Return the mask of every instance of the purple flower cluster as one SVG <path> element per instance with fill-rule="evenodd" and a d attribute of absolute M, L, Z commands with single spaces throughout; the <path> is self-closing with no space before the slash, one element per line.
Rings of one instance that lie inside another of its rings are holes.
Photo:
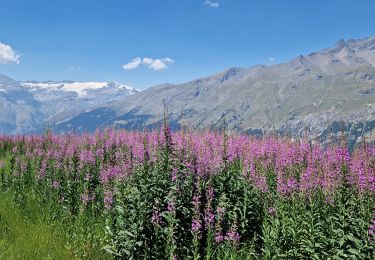
<path fill-rule="evenodd" d="M 275 207 L 270 207 L 268 208 L 268 212 L 271 216 L 275 216 L 277 213 L 277 211 Z"/>
<path fill-rule="evenodd" d="M 169 201 L 167 207 L 168 212 L 171 213 L 175 212 L 176 208 L 175 202 L 173 201 Z"/>
<path fill-rule="evenodd" d="M 153 209 L 152 214 L 151 221 L 153 224 L 160 225 L 162 221 L 162 218 L 160 213 L 158 209 L 154 206 Z"/>
<path fill-rule="evenodd" d="M 226 237 L 227 240 L 229 241 L 238 242 L 240 240 L 240 236 L 236 230 L 231 229 L 231 230 L 228 231 Z"/>
<path fill-rule="evenodd" d="M 38 179 L 43 179 L 50 166 L 50 161 L 54 161 L 55 168 L 62 168 L 73 172 L 73 161 L 78 160 L 78 170 L 84 170 L 86 175 L 85 180 L 89 183 L 94 174 L 89 170 L 96 167 L 100 168 L 100 182 L 105 186 L 115 180 L 122 179 L 133 172 L 136 167 L 142 165 L 146 158 L 150 164 L 157 160 L 160 143 L 166 142 L 177 151 L 185 151 L 179 155 L 180 163 L 186 166 L 186 170 L 203 177 L 214 175 L 223 168 L 224 164 L 239 159 L 242 163 L 242 173 L 257 189 L 266 194 L 269 190 L 267 172 L 274 171 L 276 175 L 276 189 L 282 196 L 290 196 L 297 192 L 308 196 L 318 191 L 322 191 L 326 194 L 333 194 L 344 182 L 354 186 L 362 193 L 368 191 L 375 193 L 374 147 L 357 148 L 352 155 L 345 148 L 335 147 L 324 149 L 318 145 L 311 146 L 307 143 L 302 141 L 294 142 L 290 140 L 283 140 L 272 137 L 259 140 L 239 135 L 228 136 L 226 141 L 222 134 L 209 132 L 202 134 L 188 133 L 173 133 L 169 128 L 149 133 L 106 130 L 92 135 L 88 134 L 80 135 L 71 134 L 62 136 L 54 135 L 43 136 L 9 137 L 1 137 L 16 144 L 21 141 L 25 143 L 25 147 L 21 149 L 16 145 L 11 149 L 14 154 L 25 153 L 26 158 L 37 158 L 40 162 Z M 172 181 L 176 181 L 180 169 L 172 168 Z M 226 148 L 225 163 L 223 157 L 223 148 L 225 142 Z M 347 169 L 348 173 L 343 178 L 343 169 Z"/>
<path fill-rule="evenodd" d="M 112 208 L 113 202 L 113 192 L 111 191 L 105 191 L 104 194 L 104 207 L 108 210 L 110 210 Z"/>
<path fill-rule="evenodd" d="M 217 219 L 215 227 L 215 237 L 214 239 L 216 243 L 219 243 L 223 241 L 225 237 L 224 238 L 222 227 L 222 221 L 223 221 L 226 210 L 225 208 L 221 207 L 217 207 L 216 212 L 216 219 Z"/>
<path fill-rule="evenodd" d="M 373 218 L 370 222 L 369 228 L 368 231 L 368 238 L 370 242 L 375 242 L 375 218 Z"/>
<path fill-rule="evenodd" d="M 192 205 L 193 203 L 193 218 L 192 222 L 191 229 L 193 233 L 198 234 L 200 233 L 202 228 L 202 224 L 200 216 L 200 203 L 201 205 L 200 199 L 200 195 L 195 195 L 193 198 Z"/>
<path fill-rule="evenodd" d="M 214 197 L 214 189 L 211 187 L 209 187 L 206 192 L 206 198 L 207 202 L 206 203 L 204 220 L 205 222 L 205 227 L 206 229 L 210 229 L 212 228 L 214 224 L 215 216 L 212 210 L 212 205 Z"/>

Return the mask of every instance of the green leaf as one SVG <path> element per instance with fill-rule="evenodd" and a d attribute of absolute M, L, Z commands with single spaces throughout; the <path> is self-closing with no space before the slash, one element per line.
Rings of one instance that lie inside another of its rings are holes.
<path fill-rule="evenodd" d="M 349 252 L 355 255 L 359 256 L 360 254 L 360 252 L 359 251 L 352 248 L 348 249 L 348 251 Z"/>

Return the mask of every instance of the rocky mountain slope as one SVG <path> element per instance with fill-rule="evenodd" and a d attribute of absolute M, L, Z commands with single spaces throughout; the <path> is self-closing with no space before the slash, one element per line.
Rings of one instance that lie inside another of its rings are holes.
<path fill-rule="evenodd" d="M 81 114 L 55 127 L 57 131 L 65 132 L 71 130 L 93 131 L 96 127 L 113 126 L 127 128 L 137 128 L 145 126 L 150 128 L 158 126 L 162 120 L 163 108 L 162 102 L 163 98 L 168 106 L 171 125 L 176 128 L 185 125 L 196 129 L 221 128 L 225 118 L 229 129 L 260 135 L 266 132 L 275 131 L 284 135 L 304 136 L 326 142 L 338 136 L 341 131 L 345 131 L 351 145 L 358 143 L 364 135 L 369 140 L 375 140 L 375 36 L 362 39 L 345 41 L 341 40 L 332 47 L 304 56 L 299 56 L 288 62 L 271 66 L 258 65 L 248 68 L 232 68 L 227 71 L 179 85 L 165 84 L 154 87 L 130 97 L 126 97 L 117 102 Z"/>
<path fill-rule="evenodd" d="M 26 132 L 31 133 L 40 131 L 40 127 L 42 126 L 43 118 L 43 114 L 40 103 L 26 90 L 17 82 L 5 76 L 0 74 L 0 135 L 5 133 L 9 134 L 24 133 Z"/>

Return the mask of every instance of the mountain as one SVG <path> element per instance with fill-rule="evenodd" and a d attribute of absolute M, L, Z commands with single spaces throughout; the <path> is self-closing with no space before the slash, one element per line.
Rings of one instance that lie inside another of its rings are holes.
<path fill-rule="evenodd" d="M 305 56 L 301 55 L 288 62 L 270 66 L 259 65 L 248 68 L 232 68 L 220 73 L 179 85 L 167 84 L 159 85 L 99 108 L 84 112 L 66 122 L 56 125 L 56 131 L 65 132 L 74 129 L 84 131 L 92 131 L 97 127 L 111 126 L 127 128 L 155 127 L 161 124 L 163 112 L 163 98 L 168 108 L 171 126 L 175 128 L 186 126 L 197 129 L 216 129 L 221 128 L 225 119 L 230 129 L 247 133 L 261 135 L 266 132 L 275 131 L 283 135 L 304 136 L 325 142 L 338 137 L 343 130 L 349 137 L 349 143 L 353 145 L 359 142 L 364 135 L 370 141 L 375 140 L 375 36 L 362 39 L 350 40 L 340 40 L 332 47 Z"/>
<path fill-rule="evenodd" d="M 121 99 L 123 97 L 137 93 L 139 90 L 113 81 L 103 82 L 84 82 L 64 81 L 60 82 L 52 81 L 40 82 L 32 81 L 20 82 L 20 83 L 41 105 L 42 110 L 45 115 L 45 122 L 51 125 L 59 124 L 79 114 Z"/>
<path fill-rule="evenodd" d="M 32 81 L 18 82 L 0 74 L 0 134 L 10 134 L 41 133 L 45 127 L 63 123 L 82 113 L 108 104 L 112 102 L 120 100 L 125 97 L 139 92 L 139 90 L 125 85 L 110 81 L 106 82 L 80 82 L 68 81 L 56 82 L 52 81 L 42 82 Z"/>
<path fill-rule="evenodd" d="M 43 120 L 43 114 L 40 103 L 26 90 L 17 82 L 1 74 L 0 75 L 0 134 L 2 133 L 13 134 L 26 132 L 31 133 L 40 131 Z"/>

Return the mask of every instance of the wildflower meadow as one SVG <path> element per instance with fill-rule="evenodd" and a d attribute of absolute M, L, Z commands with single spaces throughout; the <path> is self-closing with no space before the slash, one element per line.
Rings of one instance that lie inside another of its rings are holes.
<path fill-rule="evenodd" d="M 77 258 L 90 258 L 90 251 L 95 250 L 99 259 L 104 256 L 117 259 L 335 259 L 375 259 L 375 146 L 363 145 L 350 152 L 344 144 L 325 147 L 302 140 L 294 141 L 273 136 L 259 139 L 243 135 L 214 132 L 195 133 L 187 131 L 171 132 L 167 125 L 159 131 L 146 132 L 107 129 L 91 134 L 76 134 L 56 135 L 49 133 L 32 136 L 0 136 L 0 192 L 12 195 L 12 201 L 26 214 L 32 200 L 46 215 L 46 221 L 53 223 L 62 223 L 67 235 L 66 244 Z"/>

